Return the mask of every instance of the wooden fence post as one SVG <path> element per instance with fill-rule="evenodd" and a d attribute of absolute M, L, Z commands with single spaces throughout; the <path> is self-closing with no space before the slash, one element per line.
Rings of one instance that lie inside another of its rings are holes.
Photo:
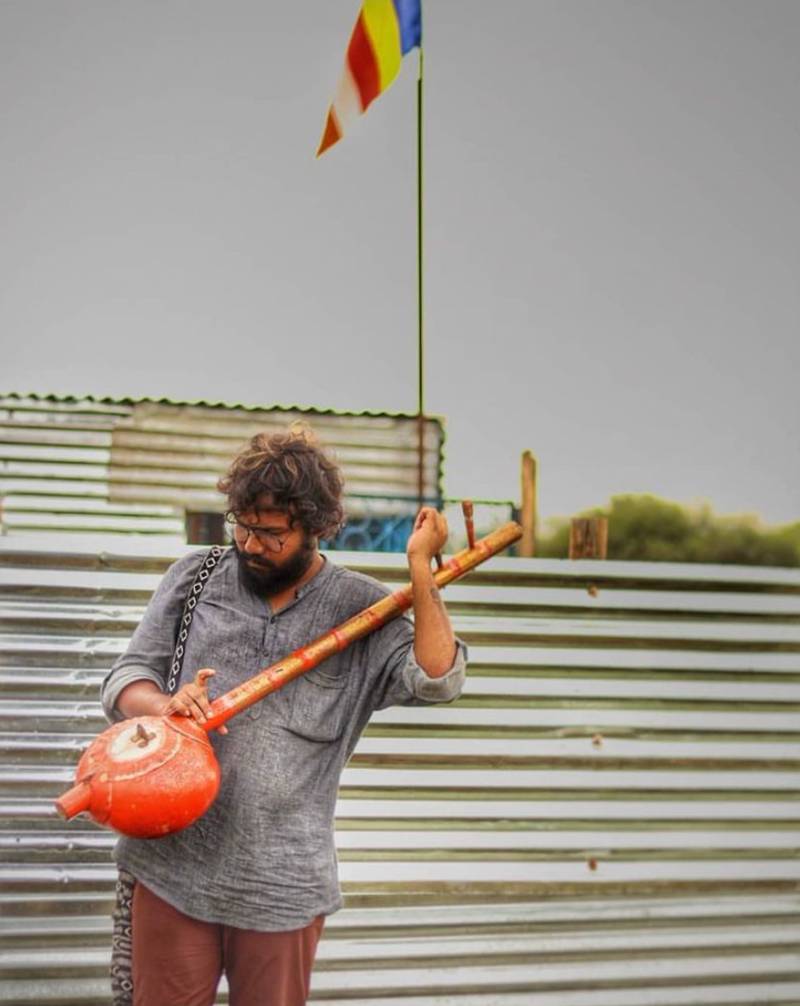
<path fill-rule="evenodd" d="M 575 518 L 571 520 L 569 546 L 569 559 L 605 559 L 607 555 L 608 519 L 604 517 L 596 518 Z"/>
<path fill-rule="evenodd" d="M 523 534 L 518 546 L 518 555 L 522 557 L 533 557 L 535 552 L 535 533 L 537 514 L 537 462 L 531 451 L 527 450 L 522 453 L 521 468 L 521 525 L 523 529 Z"/>

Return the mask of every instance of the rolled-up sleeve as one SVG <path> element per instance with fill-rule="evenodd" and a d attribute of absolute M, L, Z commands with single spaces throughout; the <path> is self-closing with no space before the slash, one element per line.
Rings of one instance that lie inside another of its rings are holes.
<path fill-rule="evenodd" d="M 430 677 L 417 662 L 414 655 L 414 650 L 412 645 L 402 670 L 401 675 L 410 695 L 415 699 L 425 703 L 450 702 L 459 697 L 464 685 L 466 669 L 467 647 L 461 640 L 456 640 L 456 652 L 452 666 L 445 674 L 438 677 Z"/>
<path fill-rule="evenodd" d="M 142 620 L 133 635 L 125 653 L 117 659 L 101 686 L 101 698 L 104 714 L 111 723 L 125 719 L 116 707 L 117 698 L 127 686 L 138 680 L 148 680 L 165 690 L 177 635 L 178 626 L 187 594 L 205 553 L 201 551 L 182 557 L 168 569 L 148 605 Z"/>
<path fill-rule="evenodd" d="M 450 669 L 440 677 L 429 676 L 416 660 L 414 650 L 414 627 L 410 618 L 406 614 L 389 623 L 369 638 L 370 644 L 369 662 L 375 677 L 372 690 L 372 709 L 376 710 L 395 705 L 422 705 L 451 702 L 458 698 L 464 686 L 468 653 L 466 644 L 457 638 L 455 655 Z"/>

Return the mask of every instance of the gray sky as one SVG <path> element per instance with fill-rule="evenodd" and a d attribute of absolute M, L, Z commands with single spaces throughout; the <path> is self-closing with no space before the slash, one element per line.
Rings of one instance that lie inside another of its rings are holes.
<path fill-rule="evenodd" d="M 427 410 L 447 419 L 447 494 L 518 498 L 519 454 L 528 447 L 540 457 L 542 513 L 571 513 L 621 492 L 649 491 L 684 502 L 708 498 L 722 512 L 758 512 L 769 521 L 800 520 L 798 409 L 800 285 L 800 5 L 794 0 L 482 0 L 427 0 L 425 17 Z M 0 327 L 4 364 L 1 390 L 148 396 L 413 412 L 416 406 L 415 54 L 406 59 L 399 80 L 344 140 L 318 162 L 313 156 L 359 4 L 356 0 L 115 0 L 0 0 Z"/>

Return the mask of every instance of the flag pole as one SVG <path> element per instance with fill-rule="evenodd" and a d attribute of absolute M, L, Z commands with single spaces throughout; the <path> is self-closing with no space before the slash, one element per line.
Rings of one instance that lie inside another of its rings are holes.
<path fill-rule="evenodd" d="M 417 92 L 417 242 L 418 264 L 417 274 L 418 286 L 418 390 L 418 495 L 420 508 L 424 503 L 425 491 L 424 452 L 425 415 L 424 386 L 424 320 L 423 297 L 423 48 L 420 42 L 419 49 Z"/>

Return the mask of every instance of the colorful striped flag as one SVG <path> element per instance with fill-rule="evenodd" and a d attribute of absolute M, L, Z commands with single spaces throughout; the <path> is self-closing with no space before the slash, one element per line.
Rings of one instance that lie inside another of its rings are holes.
<path fill-rule="evenodd" d="M 334 100 L 329 109 L 321 141 L 317 153 L 317 158 L 342 137 L 355 117 L 363 113 L 377 96 L 388 88 L 398 73 L 402 57 L 413 48 L 421 45 L 421 0 L 364 0 L 348 45 L 343 71 Z"/>

